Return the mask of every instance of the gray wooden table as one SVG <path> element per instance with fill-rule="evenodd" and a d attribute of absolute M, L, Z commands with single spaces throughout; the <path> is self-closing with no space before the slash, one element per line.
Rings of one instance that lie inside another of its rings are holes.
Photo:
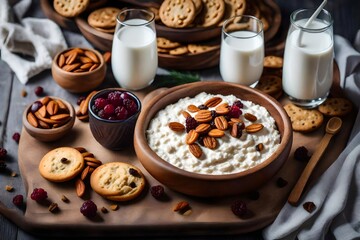
<path fill-rule="evenodd" d="M 28 84 L 22 85 L 8 66 L 4 61 L 0 60 L 0 146 L 8 150 L 7 164 L 9 171 L 5 171 L 0 172 L 0 202 L 8 208 L 13 209 L 21 214 L 21 210 L 17 209 L 12 203 L 12 198 L 17 194 L 25 194 L 24 188 L 17 163 L 18 149 L 18 144 L 12 139 L 12 135 L 16 132 L 21 132 L 22 128 L 22 113 L 26 105 L 32 102 L 38 98 L 34 93 L 34 89 L 38 86 L 42 86 L 47 94 L 62 97 L 68 100 L 75 105 L 77 99 L 80 95 L 70 93 L 61 88 L 53 81 L 50 70 L 46 70 L 30 80 Z M 329 1 L 328 8 L 335 18 L 334 25 L 335 33 L 341 34 L 351 40 L 354 39 L 356 30 L 360 28 L 360 18 L 356 12 L 360 7 L 360 1 L 342 0 Z M 14 240 L 57 239 L 56 235 L 43 237 L 35 236 L 25 232 L 0 214 L 0 240 Z M 282 9 L 283 19 L 287 23 L 289 14 L 295 9 L 302 7 L 311 8 L 318 5 L 322 1 L 298 1 L 276 0 Z M 261 239 L 261 232 L 256 232 L 239 236 L 197 236 L 196 239 Z M 193 73 L 200 74 L 202 80 L 220 79 L 219 71 L 217 67 Z M 27 15 L 29 16 L 44 17 L 39 7 L 39 2 L 35 0 Z M 76 40 L 82 37 L 77 34 L 66 31 L 64 31 L 66 38 L 71 44 L 76 45 Z M 116 86 L 116 85 L 109 67 L 106 80 L 101 87 Z M 14 191 L 8 193 L 5 189 L 6 184 L 14 186 Z M 159 239 L 184 239 L 181 237 L 163 237 Z M 15 177 L 10 177 L 10 172 L 15 172 L 19 175 Z M 25 98 L 22 94 L 24 91 L 28 93 Z M 159 69 L 159 74 L 164 73 L 164 70 Z M 92 237 L 87 236 L 83 238 L 88 239 Z"/>

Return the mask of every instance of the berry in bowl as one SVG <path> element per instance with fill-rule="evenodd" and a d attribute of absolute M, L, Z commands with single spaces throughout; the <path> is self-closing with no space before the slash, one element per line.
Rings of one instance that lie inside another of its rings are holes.
<path fill-rule="evenodd" d="M 136 122 L 141 109 L 141 103 L 137 96 L 133 93 L 120 88 L 108 88 L 98 92 L 91 98 L 89 106 L 89 119 L 90 129 L 95 139 L 104 147 L 113 150 L 120 150 L 127 146 L 132 145 L 133 141 L 133 134 Z"/>

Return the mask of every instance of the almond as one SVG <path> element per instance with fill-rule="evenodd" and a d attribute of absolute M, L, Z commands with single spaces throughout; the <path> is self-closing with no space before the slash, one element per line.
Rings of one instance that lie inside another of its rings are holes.
<path fill-rule="evenodd" d="M 239 123 L 234 123 L 232 126 L 230 133 L 231 136 L 235 138 L 240 138 L 242 134 L 242 130 L 239 127 Z"/>
<path fill-rule="evenodd" d="M 200 158 L 202 154 L 202 151 L 199 145 L 195 143 L 188 145 L 189 146 L 189 150 L 196 158 Z"/>
<path fill-rule="evenodd" d="M 193 129 L 191 130 L 190 130 L 188 134 L 186 136 L 186 144 L 190 145 L 191 144 L 195 143 L 195 142 L 198 138 L 199 137 L 199 133 L 198 133 Z"/>
<path fill-rule="evenodd" d="M 198 111 L 194 117 L 197 122 L 202 123 L 210 122 L 212 119 L 211 111 L 207 110 L 201 110 L 199 111 Z"/>
<path fill-rule="evenodd" d="M 228 128 L 228 123 L 224 116 L 219 116 L 215 118 L 214 120 L 215 126 L 218 128 L 216 129 L 225 130 Z"/>
<path fill-rule="evenodd" d="M 249 133 L 255 133 L 261 130 L 262 128 L 263 130 L 263 125 L 259 123 L 254 123 L 256 124 L 252 124 L 245 127 L 246 132 Z"/>
<path fill-rule="evenodd" d="M 90 58 L 81 56 L 82 57 L 79 57 L 80 62 L 84 64 L 87 63 L 93 63 L 93 62 Z"/>
<path fill-rule="evenodd" d="M 200 109 L 196 106 L 191 104 L 191 106 L 190 104 L 187 108 L 188 111 L 194 113 L 199 111 Z"/>
<path fill-rule="evenodd" d="M 254 115 L 250 113 L 245 113 L 244 116 L 244 118 L 248 120 L 248 121 L 255 122 L 257 119 L 258 118 Z"/>
<path fill-rule="evenodd" d="M 96 163 L 97 165 L 101 165 L 103 163 L 101 161 L 93 157 L 84 157 L 84 162 L 85 160 L 86 164 L 91 163 L 89 162 Z"/>
<path fill-rule="evenodd" d="M 173 207 L 173 211 L 178 212 L 182 212 L 190 208 L 190 206 L 188 202 L 185 201 L 181 201 L 179 202 Z"/>
<path fill-rule="evenodd" d="M 65 63 L 65 56 L 62 54 L 60 54 L 58 61 L 58 65 L 61 69 Z"/>
<path fill-rule="evenodd" d="M 76 192 L 78 197 L 82 197 L 84 195 L 86 187 L 84 182 L 80 179 L 77 179 L 75 183 Z"/>
<path fill-rule="evenodd" d="M 86 64 L 82 64 L 80 67 L 80 69 L 85 70 L 90 68 L 95 64 L 91 63 L 84 63 Z"/>
<path fill-rule="evenodd" d="M 77 52 L 79 54 L 84 54 L 84 51 L 80 48 L 74 48 L 64 53 L 64 56 L 67 57 L 74 53 L 75 52 Z"/>
<path fill-rule="evenodd" d="M 95 95 L 97 91 L 93 91 L 89 94 L 88 95 L 84 101 L 82 101 L 82 103 L 84 102 L 84 104 L 80 104 L 83 106 L 80 106 L 80 111 L 82 114 L 83 115 L 87 114 L 88 112 L 88 107 L 90 100 L 91 99 L 93 95 Z"/>
<path fill-rule="evenodd" d="M 108 51 L 104 53 L 103 56 L 105 62 L 108 63 L 110 62 L 111 58 L 111 53 L 112 52 Z"/>
<path fill-rule="evenodd" d="M 44 106 L 40 107 L 36 113 L 35 111 L 35 116 L 36 114 L 37 112 L 41 117 L 45 118 L 47 113 L 46 106 L 47 105 L 42 105 Z"/>
<path fill-rule="evenodd" d="M 222 99 L 219 97 L 214 97 L 212 98 L 207 100 L 204 104 L 206 106 L 210 108 L 210 107 L 214 107 L 218 105 L 218 104 L 222 102 Z"/>
<path fill-rule="evenodd" d="M 230 112 L 230 108 L 228 107 L 228 103 L 223 103 L 219 105 L 215 108 L 216 113 L 220 115 L 225 115 L 229 113 Z"/>
<path fill-rule="evenodd" d="M 261 143 L 260 143 L 255 146 L 256 150 L 260 152 L 264 149 L 264 145 Z"/>
<path fill-rule="evenodd" d="M 45 97 L 40 100 L 43 105 L 47 105 L 47 103 L 51 100 L 50 97 L 47 96 Z"/>
<path fill-rule="evenodd" d="M 229 122 L 227 123 L 231 126 L 233 126 L 234 123 L 242 123 L 243 121 L 239 118 L 231 118 Z"/>
<path fill-rule="evenodd" d="M 45 121 L 38 120 L 39 124 L 40 127 L 44 129 L 50 129 L 51 127 L 49 124 L 44 122 Z"/>
<path fill-rule="evenodd" d="M 85 167 L 81 174 L 81 180 L 83 180 L 84 181 L 88 175 L 89 174 L 90 166 L 86 166 L 88 167 Z"/>
<path fill-rule="evenodd" d="M 69 110 L 63 101 L 59 99 L 57 99 L 55 100 L 58 105 L 59 109 L 60 109 L 66 112 L 69 112 Z"/>
<path fill-rule="evenodd" d="M 186 118 L 191 117 L 191 115 L 186 111 L 182 111 L 181 113 L 185 119 Z"/>
<path fill-rule="evenodd" d="M 100 64 L 93 64 L 90 68 L 89 70 L 90 72 L 96 69 L 99 65 Z"/>
<path fill-rule="evenodd" d="M 73 52 L 66 58 L 66 62 L 64 62 L 68 65 L 73 64 L 76 59 L 78 55 L 78 52 L 75 51 Z"/>
<path fill-rule="evenodd" d="M 213 137 L 207 136 L 206 135 L 203 139 L 204 146 L 210 149 L 215 149 L 217 146 L 217 140 Z"/>
<path fill-rule="evenodd" d="M 36 128 L 37 127 L 39 126 L 38 120 L 37 119 L 32 112 L 29 112 L 27 115 L 27 120 L 32 126 Z"/>
<path fill-rule="evenodd" d="M 87 122 L 89 119 L 89 115 L 80 115 L 82 116 L 78 116 L 78 118 L 80 121 Z"/>
<path fill-rule="evenodd" d="M 100 166 L 102 164 L 100 164 L 93 162 L 89 161 L 85 163 L 87 164 L 87 165 L 93 168 L 96 168 Z"/>
<path fill-rule="evenodd" d="M 50 115 L 50 119 L 58 121 L 65 121 L 69 119 L 70 118 L 70 114 L 64 113 L 63 114 L 59 114 L 51 116 Z"/>
<path fill-rule="evenodd" d="M 64 70 L 68 72 L 72 72 L 73 71 L 79 67 L 80 67 L 81 63 L 75 63 L 70 65 L 65 65 L 61 68 Z"/>
<path fill-rule="evenodd" d="M 50 116 L 55 115 L 58 111 L 58 105 L 56 101 L 52 100 L 46 105 L 46 110 L 47 112 Z"/>
<path fill-rule="evenodd" d="M 88 50 L 84 52 L 85 56 L 86 56 L 91 59 L 94 63 L 99 63 L 99 59 L 98 58 L 94 52 L 90 51 L 89 52 Z"/>
<path fill-rule="evenodd" d="M 196 132 L 200 134 L 205 133 L 209 130 L 210 130 L 211 127 L 210 124 L 204 123 L 200 124 L 195 128 L 195 130 Z"/>
<path fill-rule="evenodd" d="M 75 149 L 81 153 L 86 152 L 86 149 L 83 147 L 74 147 L 74 149 Z"/>
<path fill-rule="evenodd" d="M 176 132 L 181 132 L 185 130 L 185 126 L 182 124 L 178 122 L 170 122 L 168 125 L 170 129 Z"/>
<path fill-rule="evenodd" d="M 86 151 L 81 153 L 83 157 L 89 157 L 94 158 L 94 154 Z"/>
<path fill-rule="evenodd" d="M 214 137 L 217 138 L 221 137 L 225 135 L 225 132 L 223 130 L 217 129 L 213 129 L 208 132 L 208 136 Z"/>

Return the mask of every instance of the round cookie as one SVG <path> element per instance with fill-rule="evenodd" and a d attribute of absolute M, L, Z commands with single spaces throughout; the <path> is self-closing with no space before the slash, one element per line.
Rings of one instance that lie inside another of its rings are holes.
<path fill-rule="evenodd" d="M 93 11 L 90 13 L 87 20 L 88 20 L 89 25 L 95 28 L 104 28 L 106 29 L 111 28 L 115 28 L 116 24 L 116 18 L 117 14 L 121 11 L 119 8 L 111 7 L 105 7 Z"/>
<path fill-rule="evenodd" d="M 181 44 L 179 42 L 175 42 L 170 40 L 163 37 L 157 37 L 157 47 L 164 49 L 172 49 L 180 46 Z"/>
<path fill-rule="evenodd" d="M 322 113 L 317 110 L 313 109 L 309 110 L 298 107 L 291 103 L 284 105 L 284 108 L 290 118 L 293 130 L 295 131 L 304 132 L 309 132 L 313 131 L 317 129 L 322 125 L 323 121 L 324 118 Z"/>
<path fill-rule="evenodd" d="M 197 15 L 201 12 L 203 5 L 202 0 L 192 0 L 194 4 L 195 8 L 195 14 Z"/>
<path fill-rule="evenodd" d="M 84 167 L 85 163 L 83 157 L 81 153 L 75 149 L 70 147 L 61 147 L 52 150 L 43 156 L 39 164 L 39 170 L 41 175 L 46 179 L 53 182 L 64 182 L 72 179 L 80 173 Z"/>
<path fill-rule="evenodd" d="M 224 16 L 225 8 L 225 4 L 223 0 L 204 0 L 203 3 L 203 8 L 197 19 L 197 25 L 201 27 L 208 27 L 213 26 L 219 23 L 223 17 Z"/>
<path fill-rule="evenodd" d="M 192 0 L 166 0 L 161 4 L 159 12 L 160 18 L 163 23 L 164 24 L 169 27 L 178 28 L 183 28 L 189 26 L 193 21 L 195 17 L 196 13 L 195 6 Z"/>
<path fill-rule="evenodd" d="M 145 179 L 140 169 L 130 164 L 122 162 L 110 162 L 102 165 L 95 169 L 91 175 L 90 182 L 92 189 L 100 195 L 108 199 L 119 201 L 127 201 L 132 199 L 136 197 L 141 193 L 145 186 Z"/>
<path fill-rule="evenodd" d="M 351 112 L 352 108 L 352 104 L 348 99 L 344 98 L 329 98 L 317 108 L 322 113 L 327 116 L 343 116 Z"/>
<path fill-rule="evenodd" d="M 189 52 L 187 46 L 180 46 L 176 48 L 170 50 L 169 53 L 171 55 L 177 56 L 187 54 Z"/>
<path fill-rule="evenodd" d="M 188 44 L 187 47 L 190 53 L 195 54 L 206 52 L 210 51 L 217 48 L 217 46 L 206 45 L 196 44 Z"/>
<path fill-rule="evenodd" d="M 226 0 L 224 1 L 225 5 L 225 9 L 223 19 L 219 24 L 221 26 L 225 21 L 226 20 L 237 15 L 243 15 L 245 11 L 246 7 L 246 1 L 244 0 Z"/>
<path fill-rule="evenodd" d="M 279 77 L 275 75 L 263 75 L 260 79 L 258 83 L 255 88 L 261 90 L 261 91 L 274 97 L 275 96 L 277 96 L 279 92 L 282 92 L 282 79 Z"/>
<path fill-rule="evenodd" d="M 274 56 L 266 56 L 264 59 L 264 67 L 271 68 L 282 68 L 283 66 L 283 59 L 282 57 Z"/>
<path fill-rule="evenodd" d="M 90 2 L 90 0 L 55 0 L 53 3 L 54 9 L 61 15 L 65 17 L 73 17 L 77 16 L 86 10 Z"/>

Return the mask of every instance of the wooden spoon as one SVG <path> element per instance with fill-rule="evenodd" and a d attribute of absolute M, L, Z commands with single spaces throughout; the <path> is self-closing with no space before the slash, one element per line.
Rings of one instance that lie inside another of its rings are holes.
<path fill-rule="evenodd" d="M 323 154 L 325 151 L 333 135 L 337 133 L 341 128 L 342 124 L 342 120 L 340 118 L 336 117 L 332 117 L 328 122 L 326 126 L 326 134 L 325 134 L 316 150 L 310 159 L 308 163 L 302 173 L 298 181 L 290 194 L 289 199 L 288 197 L 288 202 L 293 205 L 297 205 L 305 186 L 308 181 L 309 178 L 320 159 Z"/>

